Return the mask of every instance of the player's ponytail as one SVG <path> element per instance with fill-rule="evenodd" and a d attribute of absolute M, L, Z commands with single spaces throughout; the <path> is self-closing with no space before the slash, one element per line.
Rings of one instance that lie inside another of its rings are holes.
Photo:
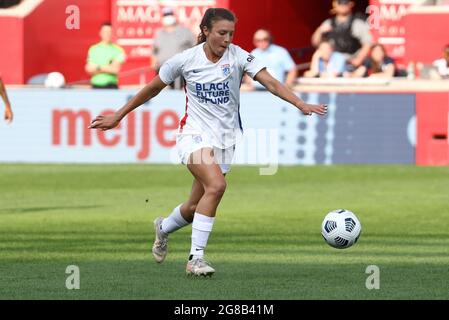
<path fill-rule="evenodd" d="M 234 14 L 230 11 L 226 9 L 222 8 L 210 8 L 206 10 L 206 11 L 202 19 L 200 26 L 200 33 L 198 36 L 198 44 L 206 42 L 206 36 L 204 33 L 204 28 L 211 30 L 214 23 L 220 20 L 226 20 L 236 22 L 236 18 Z"/>

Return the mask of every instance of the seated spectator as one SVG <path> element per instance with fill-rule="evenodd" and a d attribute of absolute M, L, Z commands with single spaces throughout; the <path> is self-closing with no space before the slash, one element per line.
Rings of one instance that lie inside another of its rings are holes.
<path fill-rule="evenodd" d="M 340 77 L 345 72 L 346 64 L 346 60 L 345 56 L 341 53 L 335 51 L 333 42 L 326 40 L 322 41 L 312 58 L 310 71 L 309 70 L 304 73 L 304 77 L 310 77 L 331 78 Z"/>
<path fill-rule="evenodd" d="M 0 95 L 5 105 L 5 109 L 4 118 L 8 123 L 11 123 L 13 119 L 13 115 L 11 106 L 4 84 L 0 74 Z"/>
<path fill-rule="evenodd" d="M 121 69 L 121 65 L 125 60 L 125 54 L 122 48 L 112 42 L 112 27 L 110 23 L 105 23 L 101 27 L 100 34 L 101 41 L 89 48 L 87 62 L 85 69 L 86 72 L 91 75 L 91 84 L 94 89 L 118 89 L 118 75 Z"/>
<path fill-rule="evenodd" d="M 443 52 L 444 58 L 434 61 L 433 64 L 438 70 L 439 75 L 443 78 L 448 79 L 449 79 L 449 43 L 444 49 L 444 54 Z"/>
<path fill-rule="evenodd" d="M 393 78 L 395 75 L 396 67 L 393 59 L 388 56 L 385 49 L 383 45 L 379 44 L 372 45 L 371 51 L 369 56 L 358 69 L 351 73 L 345 73 L 344 76 L 347 77 L 360 77 L 383 78 Z"/>
<path fill-rule="evenodd" d="M 368 55 L 372 42 L 372 38 L 369 26 L 364 16 L 358 13 L 353 13 L 355 2 L 352 0 L 333 0 L 331 12 L 335 16 L 324 21 L 317 29 L 314 33 L 311 40 L 313 46 L 317 47 L 324 40 L 332 40 L 335 45 L 335 51 L 344 53 L 350 65 L 349 66 L 354 70 L 362 64 L 364 60 Z"/>
<path fill-rule="evenodd" d="M 271 33 L 267 30 L 261 29 L 256 31 L 253 38 L 253 42 L 256 48 L 250 53 L 265 64 L 269 73 L 275 78 L 289 87 L 293 87 L 294 83 L 295 83 L 297 74 L 296 65 L 289 53 L 286 49 L 273 43 Z M 266 89 L 258 82 L 246 77 L 245 82 L 249 85 L 249 89 L 264 90 Z"/>

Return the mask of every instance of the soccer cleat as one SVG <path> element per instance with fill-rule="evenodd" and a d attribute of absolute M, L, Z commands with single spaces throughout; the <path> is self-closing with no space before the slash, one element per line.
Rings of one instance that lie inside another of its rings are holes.
<path fill-rule="evenodd" d="M 155 236 L 155 240 L 152 249 L 152 253 L 154 258 L 157 263 L 162 263 L 164 260 L 167 254 L 168 248 L 168 235 L 164 233 L 161 229 L 161 225 L 164 217 L 160 217 L 154 220 Z"/>
<path fill-rule="evenodd" d="M 192 259 L 187 263 L 186 270 L 186 274 L 190 276 L 202 276 L 206 277 L 207 276 L 211 277 L 215 272 L 215 269 L 211 267 L 211 265 L 206 261 L 202 258 L 195 258 L 197 259 Z"/>

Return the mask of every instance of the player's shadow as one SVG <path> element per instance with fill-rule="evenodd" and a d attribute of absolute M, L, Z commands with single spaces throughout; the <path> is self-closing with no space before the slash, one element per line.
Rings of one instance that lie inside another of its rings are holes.
<path fill-rule="evenodd" d="M 95 205 L 84 205 L 82 206 L 64 206 L 42 207 L 35 207 L 13 208 L 8 208 L 0 209 L 0 215 L 3 214 L 21 214 L 34 213 L 46 211 L 68 210 L 85 210 L 98 208 L 103 206 Z"/>

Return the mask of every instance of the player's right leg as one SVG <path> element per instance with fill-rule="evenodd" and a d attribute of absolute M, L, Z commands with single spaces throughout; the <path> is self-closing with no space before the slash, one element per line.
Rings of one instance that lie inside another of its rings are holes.
<path fill-rule="evenodd" d="M 188 200 L 175 208 L 167 218 L 159 217 L 154 221 L 155 235 L 155 240 L 152 249 L 153 256 L 156 262 L 161 263 L 163 262 L 168 252 L 168 235 L 191 223 L 192 223 L 194 215 L 197 205 L 204 193 L 204 189 L 201 183 L 196 178 L 193 182 L 190 196 Z"/>

